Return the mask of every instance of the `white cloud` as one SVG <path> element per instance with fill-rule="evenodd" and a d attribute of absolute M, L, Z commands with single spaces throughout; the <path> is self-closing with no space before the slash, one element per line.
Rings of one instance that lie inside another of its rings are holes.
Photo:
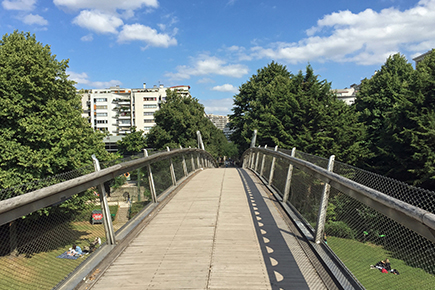
<path fill-rule="evenodd" d="M 118 42 L 125 42 L 137 40 L 146 42 L 148 45 L 158 47 L 167 47 L 177 45 L 177 40 L 167 34 L 163 34 L 159 33 L 154 29 L 150 28 L 150 27 L 139 24 L 133 24 L 131 25 L 124 25 L 122 30 L 119 34 L 118 38 Z"/>
<path fill-rule="evenodd" d="M 233 106 L 234 102 L 232 98 L 226 98 L 222 99 L 218 99 L 200 100 L 200 102 L 204 105 L 205 109 L 206 114 L 226 115 L 231 114 L 231 109 Z"/>
<path fill-rule="evenodd" d="M 81 86 L 85 86 L 87 88 L 91 88 L 95 89 L 106 88 L 117 85 L 121 85 L 122 83 L 118 80 L 112 80 L 104 82 L 99 81 L 93 82 L 90 81 L 88 75 L 85 73 L 77 73 L 70 71 L 66 72 L 69 74 L 69 79 L 73 80 L 78 83 L 76 84 L 79 89 Z"/>
<path fill-rule="evenodd" d="M 207 55 L 200 55 L 198 59 L 194 61 L 193 66 L 187 66 L 185 65 L 176 67 L 177 71 L 176 73 L 168 73 L 165 75 L 175 80 L 188 79 L 193 75 L 197 76 L 204 75 L 208 75 L 213 74 L 239 78 L 248 73 L 248 69 L 245 65 L 237 64 L 226 64 L 226 61 L 220 59 L 216 57 L 212 57 Z"/>
<path fill-rule="evenodd" d="M 87 10 L 83 10 L 73 21 L 73 23 L 78 25 L 81 27 L 94 31 L 98 33 L 111 33 L 115 34 L 118 33 L 117 28 L 123 24 L 123 22 L 120 18 L 113 15 L 103 13 L 95 10 L 91 11 Z"/>
<path fill-rule="evenodd" d="M 31 14 L 27 14 L 29 15 L 24 16 L 24 18 L 22 18 L 22 21 L 26 24 L 31 25 L 35 24 L 37 25 L 44 26 L 48 25 L 48 21 L 41 16 L 36 14 L 37 15 Z"/>
<path fill-rule="evenodd" d="M 317 25 L 307 30 L 307 37 L 299 42 L 287 43 L 273 43 L 267 47 L 259 46 L 252 47 L 252 56 L 258 58 L 268 58 L 286 61 L 293 64 L 310 61 L 317 61 L 354 62 L 358 64 L 369 65 L 383 63 L 389 55 L 400 50 L 414 51 L 421 50 L 426 50 L 435 43 L 435 0 L 421 0 L 417 5 L 407 10 L 401 11 L 395 8 L 384 9 L 379 12 L 368 9 L 359 13 L 353 13 L 349 11 L 340 11 L 325 16 L 317 22 Z"/>
<path fill-rule="evenodd" d="M 93 40 L 93 35 L 91 34 L 87 34 L 89 35 L 86 35 L 82 37 L 81 38 L 82 41 L 84 41 L 88 42 Z"/>
<path fill-rule="evenodd" d="M 36 2 L 36 0 L 18 0 L 12 1 L 4 0 L 3 2 L 2 0 L 2 5 L 5 10 L 13 10 L 30 11 L 34 9 L 35 8 L 34 6 Z"/>
<path fill-rule="evenodd" d="M 54 0 L 54 5 L 61 7 L 71 10 L 93 9 L 102 10 L 106 10 L 115 11 L 119 9 L 122 10 L 134 10 L 139 8 L 146 7 L 157 8 L 159 5 L 157 0 L 107 0 L 103 1 L 99 0 Z"/>
<path fill-rule="evenodd" d="M 225 85 L 217 86 L 213 87 L 212 90 L 216 91 L 225 92 L 238 93 L 239 91 L 239 89 L 230 84 L 223 84 Z"/>

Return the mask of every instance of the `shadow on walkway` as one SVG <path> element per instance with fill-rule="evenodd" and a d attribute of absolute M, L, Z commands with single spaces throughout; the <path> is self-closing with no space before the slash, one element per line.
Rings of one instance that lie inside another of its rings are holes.
<path fill-rule="evenodd" d="M 288 229 L 280 229 L 276 223 L 266 203 L 265 198 L 261 194 L 254 182 L 247 172 L 239 169 L 238 172 L 242 179 L 245 190 L 250 206 L 251 213 L 259 241 L 271 284 L 272 289 L 294 289 L 301 290 L 309 288 L 289 248 L 281 233 L 284 232 L 294 236 L 294 234 L 288 232 Z"/>

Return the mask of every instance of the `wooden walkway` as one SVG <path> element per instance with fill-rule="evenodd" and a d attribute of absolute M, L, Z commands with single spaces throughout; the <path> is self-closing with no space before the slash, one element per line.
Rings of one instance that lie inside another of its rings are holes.
<path fill-rule="evenodd" d="M 325 289 L 324 285 L 297 242 L 298 235 L 292 233 L 256 178 L 243 169 L 225 168 L 203 170 L 187 183 L 130 244 L 128 248 L 119 256 L 91 289 L 274 289 Z"/>

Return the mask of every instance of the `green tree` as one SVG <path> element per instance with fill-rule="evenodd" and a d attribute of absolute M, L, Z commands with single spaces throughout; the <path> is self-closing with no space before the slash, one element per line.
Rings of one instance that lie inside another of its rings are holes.
<path fill-rule="evenodd" d="M 425 57 L 423 61 L 419 63 L 416 69 L 413 81 L 413 97 L 407 102 L 405 102 L 405 116 L 398 114 L 394 116 L 397 120 L 401 120 L 403 125 L 402 135 L 404 136 L 405 144 L 409 144 L 413 152 L 412 157 L 407 166 L 408 170 L 415 176 L 414 184 L 433 190 L 435 190 L 435 89 L 435 50 L 432 50 L 430 54 Z M 410 124 L 414 124 L 411 128 Z"/>
<path fill-rule="evenodd" d="M 266 67 L 258 70 L 256 75 L 253 75 L 248 82 L 241 85 L 239 94 L 234 96 L 234 100 L 233 113 L 230 117 L 230 126 L 234 131 L 231 136 L 231 140 L 237 144 L 241 153 L 249 147 L 254 129 L 258 129 L 258 137 L 264 144 L 278 144 L 279 140 L 279 135 L 276 131 L 284 128 L 279 124 L 281 123 L 280 116 L 275 115 L 271 107 L 273 105 L 288 98 L 286 94 L 291 75 L 287 70 L 285 66 L 273 62 Z M 286 103 L 285 101 L 278 104 L 278 110 L 285 109 Z"/>
<path fill-rule="evenodd" d="M 181 145 L 184 149 L 190 146 L 193 148 L 197 147 L 197 133 L 198 129 L 201 133 L 205 148 L 209 152 L 215 157 L 226 155 L 225 150 L 227 141 L 222 131 L 216 128 L 210 120 L 205 117 L 204 107 L 200 104 L 196 98 L 190 97 L 183 97 L 170 90 L 167 90 L 166 102 L 161 105 L 161 109 L 154 114 L 156 124 L 147 135 L 147 142 L 149 146 L 158 149 L 163 149 L 167 146 L 171 148 L 176 148 Z"/>
<path fill-rule="evenodd" d="M 319 81 L 311 66 L 307 66 L 305 74 L 300 72 L 296 75 L 290 74 L 284 66 L 273 62 L 265 68 L 258 70 L 258 74 L 251 77 L 250 81 L 242 85 L 239 94 L 235 96 L 233 113 L 230 117 L 234 132 L 231 139 L 238 144 L 241 150 L 245 150 L 249 145 L 253 130 L 258 129 L 258 144 L 272 146 L 277 145 L 281 148 L 288 148 L 295 147 L 301 151 L 326 157 L 332 154 L 336 155 L 338 160 L 353 164 L 366 152 L 362 146 L 362 141 L 364 137 L 364 128 L 357 120 L 357 116 L 351 107 L 347 106 L 344 102 L 338 101 L 331 91 L 330 84 L 325 81 Z"/>
<path fill-rule="evenodd" d="M 0 188 L 4 188 L 43 178 L 59 173 L 75 169 L 92 163 L 91 155 L 95 154 L 101 161 L 109 158 L 102 141 L 104 135 L 93 131 L 85 119 L 81 117 L 81 104 L 80 97 L 77 93 L 73 81 L 69 80 L 65 71 L 69 65 L 67 60 L 58 61 L 51 53 L 50 47 L 37 42 L 33 34 L 14 31 L 11 35 L 5 34 L 0 42 L 0 114 L 1 118 L 0 131 Z"/>
<path fill-rule="evenodd" d="M 356 109 L 359 113 L 360 121 L 365 124 L 367 132 L 367 147 L 371 154 L 358 165 L 372 171 L 404 181 L 409 181 L 408 177 L 406 161 L 412 153 L 412 149 L 406 145 L 400 132 L 403 126 L 407 127 L 415 125 L 403 123 L 402 114 L 405 107 L 413 106 L 410 98 L 413 94 L 410 88 L 414 72 L 412 65 L 408 63 L 405 57 L 399 54 L 396 54 L 389 57 L 386 62 L 376 74 L 372 78 L 363 80 L 355 104 Z"/>
<path fill-rule="evenodd" d="M 409 82 L 409 89 L 404 93 L 402 98 L 398 99 L 392 108 L 386 123 L 385 133 L 381 137 L 385 141 L 382 145 L 383 153 L 391 167 L 387 173 L 388 175 L 411 184 L 434 190 L 435 190 L 435 149 L 434 147 L 435 141 L 435 50 L 425 57 L 423 61 L 419 63 Z"/>
<path fill-rule="evenodd" d="M 146 148 L 146 139 L 143 130 L 136 131 L 136 127 L 132 127 L 131 129 L 131 133 L 127 134 L 127 135 L 117 142 L 118 150 L 119 153 L 123 155 L 131 155 L 133 154 L 142 152 L 143 149 Z"/>

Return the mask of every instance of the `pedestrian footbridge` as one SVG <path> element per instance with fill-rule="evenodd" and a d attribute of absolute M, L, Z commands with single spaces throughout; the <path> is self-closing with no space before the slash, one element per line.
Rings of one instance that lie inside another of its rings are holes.
<path fill-rule="evenodd" d="M 138 156 L 125 160 L 100 163 L 94 158 L 94 168 L 87 168 L 35 183 L 0 192 L 0 289 L 329 289 L 374 289 L 378 287 L 393 289 L 434 289 L 435 235 L 435 194 L 337 162 L 295 151 L 251 147 L 243 156 L 239 167 L 219 167 L 206 151 L 198 149 L 181 149 Z M 384 274 L 369 266 L 388 257 L 393 267 L 400 271 L 400 275 Z M 89 222 L 90 214 L 96 210 L 103 213 L 103 224 Z M 76 256 L 68 256 L 68 250 L 74 244 L 88 251 Z M 94 250 L 86 246 L 99 237 L 102 242 Z"/>
<path fill-rule="evenodd" d="M 141 232 L 130 241 L 128 246 L 98 278 L 91 289 L 326 289 L 323 281 L 312 265 L 300 244 L 302 237 L 290 228 L 277 203 L 254 175 L 246 170 L 233 168 L 221 168 L 201 171 L 185 184 L 144 228 Z"/>

